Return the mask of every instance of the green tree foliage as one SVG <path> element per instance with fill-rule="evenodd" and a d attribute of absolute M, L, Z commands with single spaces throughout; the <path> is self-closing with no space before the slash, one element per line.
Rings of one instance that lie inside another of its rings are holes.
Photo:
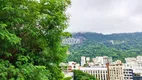
<path fill-rule="evenodd" d="M 73 71 L 74 75 L 74 80 L 97 80 L 95 77 L 87 73 L 85 73 L 79 70 L 75 70 Z"/>
<path fill-rule="evenodd" d="M 72 80 L 72 77 L 67 77 L 63 80 Z"/>
<path fill-rule="evenodd" d="M 81 37 L 85 38 L 82 43 L 78 45 L 79 44 L 75 45 L 71 45 L 70 50 L 71 53 L 73 53 L 69 55 L 68 60 L 69 61 L 75 61 L 79 63 L 80 61 L 80 57 L 83 56 L 91 57 L 92 58 L 98 56 L 108 56 L 113 58 L 113 60 L 117 60 L 118 59 L 123 61 L 123 62 L 125 61 L 124 58 L 129 57 L 135 57 L 139 55 L 142 55 L 142 33 L 131 33 L 115 34 L 106 35 L 95 33 L 77 33 L 73 34 L 74 39 L 75 38 L 79 38 Z M 111 42 L 112 40 L 113 42 L 113 43 Z"/>
<path fill-rule="evenodd" d="M 61 37 L 66 36 L 64 32 L 62 31 L 67 28 L 68 24 L 67 19 L 69 18 L 68 17 L 65 13 L 65 12 L 67 8 L 70 3 L 70 0 L 0 0 L 0 79 L 3 80 L 62 80 L 64 76 L 62 75 L 60 67 L 59 69 L 59 64 L 66 56 L 65 51 L 66 53 L 67 48 L 66 46 L 62 46 L 61 43 Z"/>

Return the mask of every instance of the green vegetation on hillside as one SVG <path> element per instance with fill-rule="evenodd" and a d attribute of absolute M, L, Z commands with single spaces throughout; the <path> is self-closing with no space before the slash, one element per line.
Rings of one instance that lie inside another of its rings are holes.
<path fill-rule="evenodd" d="M 73 61 L 80 62 L 80 57 L 83 56 L 91 57 L 92 58 L 98 56 L 108 56 L 113 58 L 113 60 L 119 59 L 123 61 L 123 62 L 125 61 L 124 58 L 129 57 L 135 57 L 139 55 L 142 55 L 142 33 L 128 33 L 116 34 L 106 35 L 94 33 L 77 33 L 73 34 L 73 37 L 76 38 L 82 37 L 85 38 L 81 44 L 71 45 L 70 50 L 71 54 L 68 57 L 68 61 Z"/>
<path fill-rule="evenodd" d="M 63 80 L 64 76 L 62 73 L 61 69 L 59 67 L 59 63 L 63 61 L 65 59 L 66 55 L 67 48 L 66 46 L 62 46 L 61 41 L 61 37 L 66 36 L 63 29 L 67 29 L 68 24 L 67 20 L 68 18 L 65 13 L 67 7 L 70 3 L 70 1 L 68 0 L 0 0 L 0 80 Z"/>
<path fill-rule="evenodd" d="M 75 70 L 73 71 L 74 73 L 74 80 L 97 80 L 95 77 L 87 73 L 85 73 L 79 70 Z"/>

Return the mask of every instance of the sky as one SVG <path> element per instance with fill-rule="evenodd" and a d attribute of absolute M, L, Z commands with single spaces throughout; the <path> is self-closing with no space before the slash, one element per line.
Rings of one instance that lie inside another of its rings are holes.
<path fill-rule="evenodd" d="M 67 29 L 67 31 L 72 32 L 94 32 L 106 34 L 117 33 L 121 33 L 138 32 L 142 32 L 142 0 L 71 0 L 72 3 L 70 7 L 68 8 L 67 13 L 69 16 L 70 14 L 69 26 Z"/>

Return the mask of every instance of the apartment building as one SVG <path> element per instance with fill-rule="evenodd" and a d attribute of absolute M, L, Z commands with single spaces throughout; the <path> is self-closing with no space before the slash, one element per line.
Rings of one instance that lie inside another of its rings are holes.
<path fill-rule="evenodd" d="M 109 70 L 108 68 L 109 72 L 108 70 L 109 74 L 110 80 L 133 80 L 133 70 L 131 68 L 127 68 L 124 66 L 120 60 L 118 60 L 114 62 L 109 65 Z"/>
<path fill-rule="evenodd" d="M 109 70 L 108 68 L 109 72 L 110 80 L 124 80 L 124 76 L 122 62 L 119 60 L 115 61 L 117 62 L 111 63 L 109 66 Z"/>
<path fill-rule="evenodd" d="M 133 71 L 133 73 L 138 74 L 141 76 L 142 76 L 142 56 L 138 56 L 135 58 L 136 57 L 131 57 L 125 58 L 126 63 L 123 65 L 127 68 L 131 68 Z"/>

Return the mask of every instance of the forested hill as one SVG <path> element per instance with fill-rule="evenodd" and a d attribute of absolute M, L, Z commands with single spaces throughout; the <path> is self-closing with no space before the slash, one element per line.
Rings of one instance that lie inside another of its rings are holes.
<path fill-rule="evenodd" d="M 70 50 L 69 50 L 71 53 L 68 58 L 69 61 L 73 61 L 80 62 L 80 57 L 83 56 L 93 57 L 98 56 L 109 56 L 113 58 L 114 60 L 119 59 L 123 61 L 124 61 L 125 56 L 126 57 L 134 57 L 138 55 L 142 55 L 142 32 L 131 33 L 127 33 L 113 34 L 107 35 L 95 33 L 85 32 L 87 33 L 74 33 L 73 32 L 72 37 L 76 39 L 80 39 L 81 43 L 79 44 L 77 44 L 71 45 Z"/>

